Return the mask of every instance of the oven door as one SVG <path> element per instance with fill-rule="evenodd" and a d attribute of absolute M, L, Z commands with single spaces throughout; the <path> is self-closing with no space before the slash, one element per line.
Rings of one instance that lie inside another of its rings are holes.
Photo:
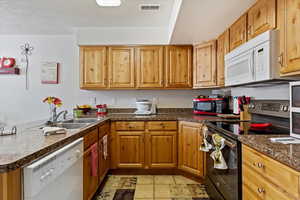
<path fill-rule="evenodd" d="M 223 156 L 228 167 L 229 168 L 224 170 L 214 168 L 214 161 L 210 156 L 214 148 L 209 152 L 206 155 L 207 178 L 206 182 L 213 183 L 208 185 L 208 191 L 209 195 L 216 195 L 214 194 L 210 194 L 209 190 L 210 191 L 217 190 L 222 196 L 226 200 L 239 200 L 241 197 L 241 188 L 240 183 L 241 185 L 240 168 L 240 154 L 238 145 L 239 145 L 238 141 L 232 139 L 226 138 L 223 135 L 219 135 L 225 139 L 225 146 L 222 150 Z M 210 135 L 207 139 L 209 143 L 213 145 L 212 136 Z M 215 200 L 221 199 L 220 197 Z M 214 188 L 210 187 L 214 186 Z"/>
<path fill-rule="evenodd" d="M 205 101 L 201 100 L 202 101 L 198 100 L 194 100 L 193 105 L 194 103 L 194 114 L 215 114 L 216 110 L 216 102 L 214 101 L 209 100 Z"/>
<path fill-rule="evenodd" d="M 300 139 L 300 82 L 291 82 L 290 85 L 290 107 L 290 133 L 292 137 L 295 137 Z"/>

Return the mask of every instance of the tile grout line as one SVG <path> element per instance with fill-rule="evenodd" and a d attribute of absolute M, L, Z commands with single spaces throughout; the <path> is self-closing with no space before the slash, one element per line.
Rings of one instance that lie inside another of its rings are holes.
<path fill-rule="evenodd" d="M 153 176 L 153 200 L 155 200 L 155 176 Z"/>

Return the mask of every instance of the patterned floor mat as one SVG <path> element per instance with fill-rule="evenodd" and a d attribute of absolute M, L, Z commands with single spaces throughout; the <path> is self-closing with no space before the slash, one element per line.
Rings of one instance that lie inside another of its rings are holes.
<path fill-rule="evenodd" d="M 142 176 L 125 176 L 127 175 L 117 176 L 113 175 L 108 177 L 108 179 L 103 189 L 100 194 L 96 196 L 95 200 L 210 200 L 204 185 L 197 182 L 193 180 L 186 178 L 182 176 L 152 176 L 148 175 Z"/>

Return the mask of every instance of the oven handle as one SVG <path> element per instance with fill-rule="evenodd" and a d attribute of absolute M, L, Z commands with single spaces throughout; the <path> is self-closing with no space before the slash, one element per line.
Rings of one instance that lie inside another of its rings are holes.
<path fill-rule="evenodd" d="M 228 140 L 223 137 L 225 140 L 225 144 L 231 148 L 236 148 L 237 144 L 233 142 L 228 141 Z M 209 130 L 207 135 L 212 136 L 213 134 L 213 132 L 212 134 Z"/>
<path fill-rule="evenodd" d="M 225 139 L 225 144 L 231 148 L 234 149 L 232 148 L 236 148 L 237 144 L 236 146 L 236 143 L 229 142 L 229 141 Z"/>

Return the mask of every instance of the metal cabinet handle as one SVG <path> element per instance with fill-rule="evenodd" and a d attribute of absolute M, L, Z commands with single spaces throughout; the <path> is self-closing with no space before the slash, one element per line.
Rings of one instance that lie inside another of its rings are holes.
<path fill-rule="evenodd" d="M 265 191 L 265 189 L 263 188 L 259 188 L 257 189 L 258 193 L 264 193 Z"/>
<path fill-rule="evenodd" d="M 257 167 L 260 168 L 264 168 L 264 165 L 261 163 L 257 163 Z"/>
<path fill-rule="evenodd" d="M 278 62 L 280 65 L 280 67 L 283 67 L 283 53 L 281 53 L 278 57 Z"/>

